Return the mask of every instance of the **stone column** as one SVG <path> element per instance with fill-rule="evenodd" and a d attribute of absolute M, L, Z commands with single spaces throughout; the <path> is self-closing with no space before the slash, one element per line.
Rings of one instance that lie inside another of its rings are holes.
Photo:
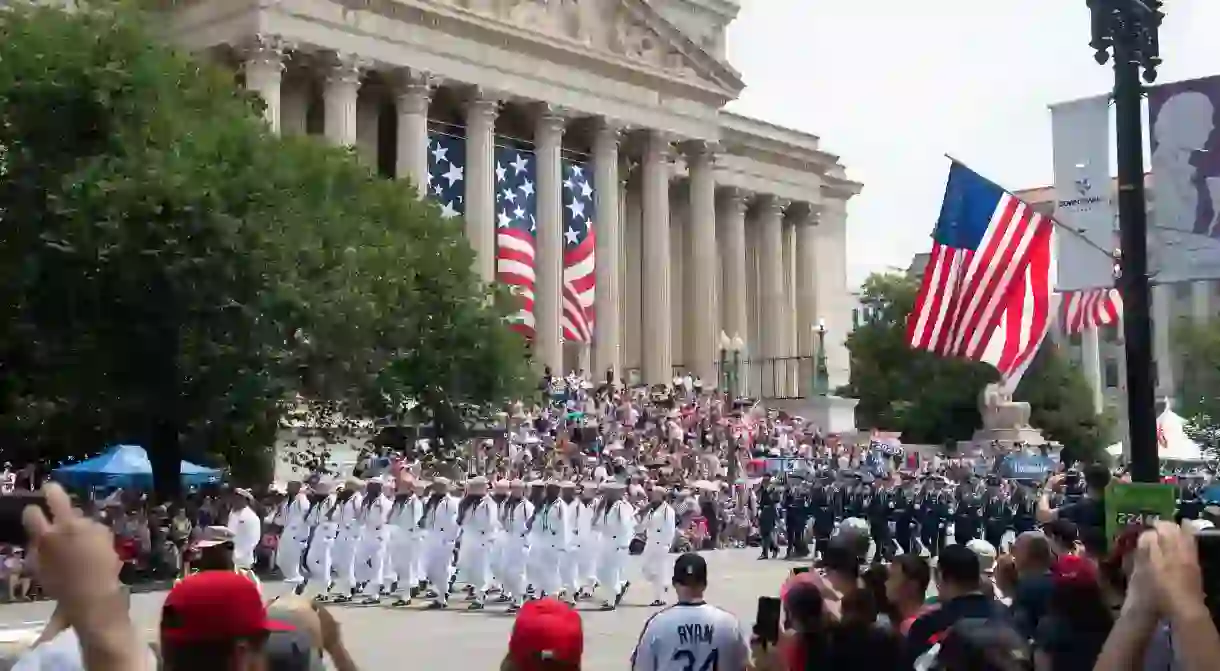
<path fill-rule="evenodd" d="M 1095 413 L 1101 413 L 1104 409 L 1104 383 L 1101 370 L 1100 328 L 1088 328 L 1081 333 L 1081 356 L 1084 375 L 1089 385 L 1092 396 L 1092 401 Z"/>
<path fill-rule="evenodd" d="M 405 71 L 399 80 L 395 98 L 397 119 L 396 175 L 400 178 L 409 178 L 419 191 L 421 198 L 426 195 L 428 183 L 428 115 L 432 92 L 432 77 L 426 73 L 415 71 Z"/>
<path fill-rule="evenodd" d="M 1191 285 L 1191 317 L 1198 323 L 1205 323 L 1209 320 L 1211 311 L 1211 292 L 1212 288 L 1210 280 L 1195 281 Z"/>
<path fill-rule="evenodd" d="M 671 341 L 672 307 L 670 303 L 670 267 L 669 184 L 670 170 L 668 162 L 671 147 L 668 138 L 658 131 L 650 130 L 646 138 L 642 168 L 642 185 L 643 217 L 641 290 L 642 296 L 642 321 L 641 342 L 643 377 L 646 384 L 669 384 L 672 379 L 672 345 Z"/>
<path fill-rule="evenodd" d="M 796 241 L 795 278 L 796 310 L 796 355 L 803 357 L 798 380 L 798 389 L 806 390 L 805 397 L 814 394 L 813 379 L 816 368 L 817 337 L 814 331 L 818 318 L 818 309 L 816 289 L 817 259 L 817 206 L 811 204 L 795 214 Z"/>
<path fill-rule="evenodd" d="M 714 169 L 714 148 L 707 143 L 695 142 L 686 145 L 690 200 L 687 232 L 690 237 L 690 255 L 684 260 L 691 266 L 687 275 L 693 285 L 687 295 L 694 298 L 688 312 L 693 318 L 689 326 L 693 331 L 692 336 L 687 338 L 691 351 L 683 353 L 687 368 L 704 381 L 705 389 L 713 386 L 717 378 L 718 321 L 715 308 L 715 274 L 717 270 L 716 237 L 716 203 Z"/>
<path fill-rule="evenodd" d="M 324 133 L 327 140 L 336 146 L 353 147 L 357 141 L 357 105 L 362 70 L 360 61 L 356 56 L 341 54 L 336 57 L 326 77 L 323 94 L 324 100 Z"/>
<path fill-rule="evenodd" d="M 762 319 L 760 325 L 762 364 L 762 393 L 764 398 L 777 396 L 782 389 L 783 372 L 778 357 L 783 356 L 785 316 L 783 288 L 783 215 L 788 202 L 771 194 L 763 198 L 760 204 L 760 285 L 759 296 L 762 309 Z"/>
<path fill-rule="evenodd" d="M 620 197 L 622 192 L 619 175 L 619 154 L 620 128 L 611 122 L 603 119 L 595 132 L 593 151 L 595 178 L 595 258 L 594 349 L 592 379 L 601 380 L 607 369 L 613 369 L 616 376 L 622 376 L 619 342 L 620 316 L 619 304 L 620 266 L 619 254 L 622 242 Z"/>
<path fill-rule="evenodd" d="M 1160 284 L 1152 287 L 1153 351 L 1157 377 L 1157 395 L 1172 397 L 1175 392 L 1174 370 L 1171 343 L 1173 292 L 1174 284 Z"/>
<path fill-rule="evenodd" d="M 465 219 L 467 236 L 476 254 L 476 268 L 479 276 L 487 285 L 495 281 L 495 195 L 494 144 L 495 122 L 499 108 L 499 100 L 477 91 L 466 105 Z M 541 196 L 539 202 L 539 217 L 541 222 Z"/>
<path fill-rule="evenodd" d="M 284 56 L 285 46 L 277 36 L 256 35 L 246 52 L 244 67 L 246 88 L 257 93 L 265 104 L 264 117 L 274 133 L 279 133 L 281 126 L 281 88 L 284 65 Z"/>
<path fill-rule="evenodd" d="M 534 303 L 536 326 L 534 340 L 534 359 L 541 365 L 549 366 L 555 375 L 563 375 L 564 363 L 561 335 L 562 293 L 562 181 L 561 148 L 565 123 L 563 118 L 549 108 L 543 110 L 537 120 L 535 134 L 537 169 L 537 213 L 535 287 Z"/>
<path fill-rule="evenodd" d="M 730 188 L 724 190 L 719 213 L 721 255 L 723 262 L 722 297 L 722 318 L 725 332 L 729 338 L 749 338 L 749 327 L 747 315 L 747 279 L 745 218 L 747 206 L 747 194 L 740 189 Z"/>
<path fill-rule="evenodd" d="M 784 396 L 795 396 L 798 390 L 797 386 L 798 380 L 797 370 L 799 362 L 796 358 L 797 339 L 796 328 L 797 321 L 796 308 L 796 286 L 795 267 L 797 259 L 797 233 L 796 224 L 792 217 L 785 217 L 782 226 L 783 300 L 782 309 L 782 356 L 786 357 L 780 362 L 783 386 L 782 391 Z"/>

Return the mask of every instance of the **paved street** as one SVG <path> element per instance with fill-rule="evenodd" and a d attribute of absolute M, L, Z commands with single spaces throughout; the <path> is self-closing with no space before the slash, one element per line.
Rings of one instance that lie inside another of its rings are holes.
<path fill-rule="evenodd" d="M 407 655 L 415 668 L 443 670 L 450 660 L 460 660 L 465 668 L 495 669 L 504 655 L 513 617 L 503 614 L 503 606 L 495 605 L 480 613 L 465 612 L 463 603 L 455 602 L 455 608 L 445 612 L 425 612 L 420 610 L 392 611 L 384 608 L 336 607 L 347 643 L 361 669 L 400 668 Z M 752 624 L 758 595 L 778 595 L 779 585 L 796 563 L 781 560 L 757 561 L 758 549 L 707 551 L 711 583 L 707 600 L 737 614 L 747 628 Z M 655 609 L 646 606 L 651 596 L 639 576 L 638 557 L 632 557 L 629 573 L 634 583 L 622 606 L 616 612 L 604 613 L 591 610 L 583 612 L 586 642 L 585 668 L 591 671 L 623 669 L 640 629 Z M 53 609 L 53 603 L 0 605 L 0 629 L 46 620 Z M 133 595 L 132 604 L 135 622 L 153 632 L 164 592 Z M 264 585 L 268 599 L 284 591 L 280 584 Z M 582 604 L 581 609 L 595 609 L 594 604 Z"/>

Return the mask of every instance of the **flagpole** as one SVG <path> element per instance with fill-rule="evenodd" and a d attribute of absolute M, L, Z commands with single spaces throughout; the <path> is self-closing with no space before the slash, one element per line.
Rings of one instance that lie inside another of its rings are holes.
<path fill-rule="evenodd" d="M 1087 246 L 1097 250 L 1109 259 L 1114 259 L 1113 250 L 1106 250 L 1090 240 L 1089 238 L 1079 231 L 1063 224 L 1055 219 L 1053 215 L 1049 216 L 1053 226 L 1070 234 L 1084 242 Z M 985 176 L 977 170 L 975 170 L 968 164 L 945 152 L 944 156 L 953 162 L 963 166 L 975 173 L 998 188 L 1008 193 L 1015 195 L 1015 191 L 1008 189 Z"/>
<path fill-rule="evenodd" d="M 1121 257 L 1118 284 L 1124 307 L 1123 323 L 1127 364 L 1127 393 L 1131 470 L 1133 481 L 1151 483 L 1160 481 L 1155 404 L 1150 307 L 1150 285 L 1147 266 L 1147 217 L 1144 184 L 1141 103 L 1143 92 L 1140 69 L 1144 69 L 1143 80 L 1153 82 L 1160 62 L 1158 29 L 1163 17 L 1161 0 L 1087 0 L 1092 20 L 1091 46 L 1095 51 L 1095 60 L 1103 66 L 1110 58 L 1109 49 L 1113 48 L 1114 93 L 1118 163 L 1118 199 Z"/>

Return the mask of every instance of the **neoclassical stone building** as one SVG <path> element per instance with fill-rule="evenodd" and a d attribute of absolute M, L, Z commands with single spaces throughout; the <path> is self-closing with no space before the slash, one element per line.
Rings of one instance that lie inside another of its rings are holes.
<path fill-rule="evenodd" d="M 717 380 L 722 332 L 745 342 L 746 390 L 769 398 L 807 395 L 822 319 L 831 387 L 848 381 L 848 356 L 842 343 L 851 323 L 845 272 L 846 202 L 862 188 L 846 178 L 837 157 L 820 149 L 818 137 L 724 111 L 745 85 L 725 58 L 725 30 L 740 9 L 734 0 L 162 0 L 170 39 L 230 64 L 266 102 L 267 123 L 282 133 L 311 134 L 351 147 L 384 176 L 427 183 L 430 134 L 440 126 L 465 135 L 465 224 L 483 278 L 494 281 L 496 233 L 493 148 L 503 137 L 531 143 L 538 165 L 534 357 L 558 371 L 581 365 L 600 373 L 611 367 L 649 383 L 665 383 L 683 369 L 708 381 Z M 596 255 L 593 343 L 588 347 L 562 343 L 560 325 L 560 155 L 584 154 L 599 186 L 595 199 Z"/>

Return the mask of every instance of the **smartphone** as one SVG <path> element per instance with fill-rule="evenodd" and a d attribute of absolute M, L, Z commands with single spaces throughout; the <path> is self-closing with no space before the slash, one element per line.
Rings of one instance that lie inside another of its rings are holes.
<path fill-rule="evenodd" d="M 798 567 L 794 567 L 791 571 L 792 576 L 796 576 L 810 571 L 810 567 L 806 566 L 802 566 Z"/>
<path fill-rule="evenodd" d="M 1196 535 L 1196 541 L 1199 565 L 1202 573 L 1205 603 L 1209 610 L 1214 624 L 1220 629 L 1220 529 L 1204 529 Z"/>
<path fill-rule="evenodd" d="M 782 609 L 782 602 L 779 598 L 763 596 L 758 598 L 758 604 L 754 629 L 754 633 L 759 639 L 768 644 L 776 644 L 779 638 Z"/>
<path fill-rule="evenodd" d="M 29 545 L 25 528 L 22 522 L 22 515 L 26 507 L 33 505 L 39 506 L 49 518 L 50 514 L 44 495 L 39 492 L 31 492 L 0 496 L 0 544 L 25 547 Z"/>

